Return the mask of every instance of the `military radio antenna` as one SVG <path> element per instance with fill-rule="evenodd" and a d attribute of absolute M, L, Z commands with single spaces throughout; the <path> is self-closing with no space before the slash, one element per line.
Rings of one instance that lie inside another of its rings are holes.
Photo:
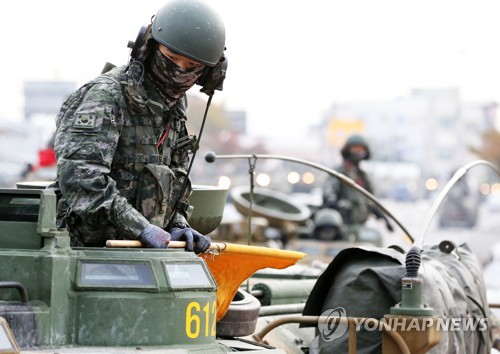
<path fill-rule="evenodd" d="M 448 193 L 455 184 L 471 169 L 476 166 L 482 165 L 490 167 L 492 169 L 500 176 L 500 170 L 495 165 L 488 161 L 484 160 L 476 160 L 466 164 L 457 170 L 452 177 L 441 191 L 432 206 L 427 215 L 424 225 L 423 231 L 420 236 L 420 239 L 414 242 L 415 245 L 420 244 L 420 248 L 422 249 L 425 237 L 429 229 L 431 223 L 437 211 L 444 200 Z"/>
<path fill-rule="evenodd" d="M 199 145 L 204 128 L 209 109 L 212 99 L 213 93 L 208 95 L 208 98 L 204 114 L 197 139 L 196 139 L 192 148 L 192 154 L 186 174 L 183 183 L 179 192 L 179 194 L 175 200 L 175 202 L 170 219 L 165 230 L 169 231 L 172 226 L 175 214 L 179 206 L 180 200 L 184 194 L 186 188 L 189 181 L 190 172 L 192 168 Z"/>

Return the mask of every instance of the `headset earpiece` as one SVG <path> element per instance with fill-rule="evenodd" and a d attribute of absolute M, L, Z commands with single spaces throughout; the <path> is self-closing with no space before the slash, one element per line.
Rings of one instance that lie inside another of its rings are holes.
<path fill-rule="evenodd" d="M 223 91 L 223 82 L 225 78 L 228 64 L 228 60 L 223 54 L 216 66 L 212 67 L 206 67 L 197 82 L 198 85 L 202 86 L 200 91 L 210 96 L 214 94 L 214 90 Z"/>
<path fill-rule="evenodd" d="M 137 36 L 135 41 L 129 41 L 127 45 L 128 48 L 131 48 L 131 60 L 136 60 L 142 62 L 146 59 L 147 53 L 148 52 L 144 50 L 143 46 L 145 45 L 147 36 L 148 28 L 147 26 L 142 26 Z"/>

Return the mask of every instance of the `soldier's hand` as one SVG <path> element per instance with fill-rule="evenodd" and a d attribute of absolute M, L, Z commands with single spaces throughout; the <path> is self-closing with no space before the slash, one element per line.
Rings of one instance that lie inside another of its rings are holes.
<path fill-rule="evenodd" d="M 141 233 L 138 238 L 141 243 L 147 247 L 154 248 L 168 248 L 168 245 L 171 239 L 171 235 L 167 232 L 161 228 L 154 225 L 150 224 Z"/>
<path fill-rule="evenodd" d="M 202 234 L 191 228 L 187 227 L 183 228 L 175 227 L 170 230 L 172 240 L 179 241 L 185 241 L 186 245 L 185 249 L 189 251 L 193 251 L 197 254 L 205 252 L 211 245 L 211 241 L 210 237 L 202 235 Z"/>

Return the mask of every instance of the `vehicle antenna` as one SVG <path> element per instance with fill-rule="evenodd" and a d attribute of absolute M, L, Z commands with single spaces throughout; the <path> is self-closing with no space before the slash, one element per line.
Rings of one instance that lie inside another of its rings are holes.
<path fill-rule="evenodd" d="M 500 176 L 500 170 L 495 165 L 488 161 L 484 160 L 475 160 L 463 166 L 457 170 L 441 191 L 428 213 L 424 224 L 424 228 L 420 238 L 414 241 L 414 245 L 420 244 L 419 248 L 423 248 L 424 240 L 427 233 L 429 229 L 431 223 L 438 209 L 442 203 L 448 193 L 455 184 L 471 169 L 476 166 L 480 165 L 484 165 L 489 167 L 492 169 Z"/>
<path fill-rule="evenodd" d="M 192 153 L 189 164 L 187 169 L 186 174 L 179 192 L 175 199 L 175 202 L 168 225 L 167 224 L 166 230 L 170 230 L 172 226 L 174 219 L 175 214 L 180 205 L 180 201 L 186 190 L 189 180 L 190 174 L 196 155 L 202 135 L 207 117 L 210 105 L 212 100 L 213 92 L 208 98 L 206 105 L 199 132 L 198 139 L 195 139 L 192 147 L 191 148 Z"/>

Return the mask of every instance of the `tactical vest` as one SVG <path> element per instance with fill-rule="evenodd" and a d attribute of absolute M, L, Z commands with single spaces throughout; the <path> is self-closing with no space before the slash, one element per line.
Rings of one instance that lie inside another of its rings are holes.
<path fill-rule="evenodd" d="M 193 137 L 188 137 L 185 125 L 185 116 L 186 102 L 185 97 L 181 99 L 171 108 L 161 108 L 162 103 L 148 99 L 144 86 L 138 86 L 133 76 L 138 74 L 125 71 L 124 67 L 114 69 L 102 76 L 104 79 L 111 78 L 121 84 L 127 107 L 122 107 L 124 122 L 115 154 L 112 162 L 110 176 L 115 182 L 122 195 L 151 222 L 161 227 L 166 227 L 172 215 L 175 202 L 178 209 L 187 220 L 193 208 L 187 203 L 187 198 L 191 192 L 191 186 L 188 182 L 184 195 L 180 196 L 182 184 L 186 176 L 185 169 L 179 164 L 187 160 L 187 154 L 195 141 Z"/>

